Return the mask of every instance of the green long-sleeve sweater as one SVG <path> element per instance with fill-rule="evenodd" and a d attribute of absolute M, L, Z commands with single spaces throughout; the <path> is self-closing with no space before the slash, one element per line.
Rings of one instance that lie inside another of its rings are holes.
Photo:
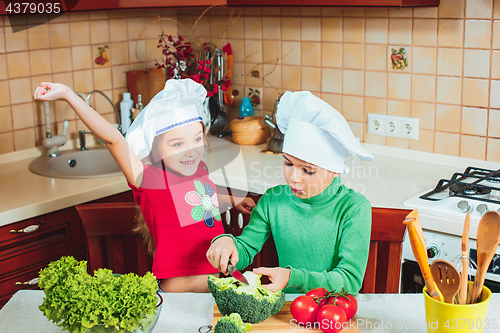
<path fill-rule="evenodd" d="M 236 267 L 242 270 L 252 263 L 254 257 L 261 249 L 268 237 L 272 234 L 276 246 L 280 267 L 291 269 L 289 281 L 284 291 L 291 293 L 304 293 L 314 288 L 323 287 L 329 290 L 335 289 L 339 291 L 344 287 L 350 293 L 357 294 L 362 285 L 368 257 L 371 229 L 371 205 L 364 196 L 340 184 L 340 177 L 336 177 L 330 186 L 319 195 L 306 199 L 298 199 L 285 184 L 268 189 L 252 212 L 249 224 L 244 229 L 241 235 L 233 238 L 239 255 L 239 260 Z"/>

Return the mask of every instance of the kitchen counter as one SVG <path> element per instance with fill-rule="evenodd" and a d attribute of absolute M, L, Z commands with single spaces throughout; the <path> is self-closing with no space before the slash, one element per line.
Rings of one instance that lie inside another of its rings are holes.
<path fill-rule="evenodd" d="M 366 148 L 375 156 L 375 162 L 360 161 L 357 157 L 348 156 L 346 161 L 351 171 L 345 175 L 341 175 L 343 184 L 365 195 L 374 207 L 402 208 L 402 202 L 409 197 L 434 186 L 440 178 L 447 178 L 455 172 L 464 170 L 469 165 L 494 169 L 500 168 L 499 164 L 495 163 L 375 145 L 365 144 Z M 43 152 L 38 148 L 32 150 L 0 155 L 0 226 L 15 222 L 129 190 L 124 176 L 84 179 L 72 179 L 50 178 L 33 174 L 28 168 L 30 162 Z M 205 158 L 211 172 L 211 178 L 218 186 L 227 184 L 234 188 L 262 194 L 269 187 L 285 183 L 282 173 L 283 158 L 279 155 L 262 153 L 266 145 L 246 146 L 239 146 L 224 139 L 210 137 L 208 153 Z M 444 225 L 441 230 L 445 232 L 458 227 Z"/>
<path fill-rule="evenodd" d="M 361 332 L 394 332 L 423 333 L 427 332 L 423 294 L 360 294 L 356 297 L 358 302 L 358 311 L 355 317 L 358 328 Z M 169 293 L 161 295 L 164 299 L 160 316 L 153 332 L 197 333 L 199 327 L 212 324 L 214 302 L 211 294 L 202 294 L 184 293 L 176 294 Z M 43 301 L 44 291 L 18 291 L 0 311 L 0 331 L 12 333 L 40 333 L 63 332 L 53 323 L 49 322 L 38 308 Z M 500 312 L 495 310 L 500 307 L 500 294 L 492 294 L 487 319 L 490 325 L 496 324 L 496 329 L 485 329 L 484 333 L 498 332 L 498 328 L 500 324 Z M 293 332 L 297 329 L 296 324 L 292 322 L 288 331 Z M 288 294 L 285 299 L 292 300 L 298 295 Z"/>

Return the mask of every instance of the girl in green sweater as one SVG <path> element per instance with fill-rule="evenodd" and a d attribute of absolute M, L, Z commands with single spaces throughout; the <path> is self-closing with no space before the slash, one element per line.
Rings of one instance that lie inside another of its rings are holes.
<path fill-rule="evenodd" d="M 343 289 L 355 295 L 361 287 L 367 263 L 371 230 L 371 205 L 364 196 L 342 185 L 339 175 L 349 172 L 345 162 L 345 155 L 350 152 L 365 160 L 373 161 L 373 156 L 359 144 L 342 115 L 329 105 L 309 92 L 287 92 L 281 97 L 276 118 L 279 128 L 285 135 L 283 150 L 283 171 L 287 184 L 268 189 L 252 212 L 249 223 L 238 238 L 228 234 L 215 237 L 207 253 L 207 258 L 214 267 L 226 275 L 229 258 L 239 271 L 252 263 L 254 256 L 258 253 L 269 236 L 273 236 L 279 260 L 279 267 L 261 267 L 254 269 L 255 273 L 269 276 L 271 283 L 265 286 L 272 291 L 279 289 L 293 293 L 303 293 L 320 286 L 328 290 Z"/>

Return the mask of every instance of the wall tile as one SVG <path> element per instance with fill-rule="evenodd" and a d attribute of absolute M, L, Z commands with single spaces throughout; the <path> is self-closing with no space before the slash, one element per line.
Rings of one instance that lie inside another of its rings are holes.
<path fill-rule="evenodd" d="M 29 128 L 31 129 L 26 129 L 12 132 L 14 133 L 14 147 L 16 151 L 27 149 L 35 147 L 35 132 L 34 128 Z"/>
<path fill-rule="evenodd" d="M 321 68 L 317 67 L 301 67 L 301 88 L 302 90 L 311 91 L 321 91 Z"/>
<path fill-rule="evenodd" d="M 411 107 L 410 102 L 406 101 L 388 100 L 387 103 L 387 114 L 389 115 L 405 117 L 410 117 L 411 111 Z"/>
<path fill-rule="evenodd" d="M 6 93 L 2 93 L 1 95 L 0 93 L 0 106 L 5 106 L 11 104 L 10 101 L 10 94 Z M 8 92 L 10 86 L 9 81 L 0 81 L 0 91 L 4 92 Z"/>
<path fill-rule="evenodd" d="M 389 21 L 389 44 L 411 45 L 411 35 L 412 19 L 402 19 L 390 18 Z"/>
<path fill-rule="evenodd" d="M 351 16 L 357 17 L 361 17 L 365 16 L 365 9 L 363 8 L 350 8 L 348 7 L 343 9 L 343 13 L 344 17 L 353 17 Z"/>
<path fill-rule="evenodd" d="M 282 39 L 285 40 L 299 40 L 300 38 L 300 18 L 294 17 L 282 17 Z"/>
<path fill-rule="evenodd" d="M 91 21 L 90 23 L 91 39 L 92 44 L 96 44 L 109 43 L 109 27 L 108 22 L 107 20 L 104 20 L 100 21 Z"/>
<path fill-rule="evenodd" d="M 321 40 L 325 42 L 342 42 L 342 18 L 334 17 L 321 17 Z"/>
<path fill-rule="evenodd" d="M 136 41 L 130 41 L 128 42 L 129 46 L 129 58 L 131 63 L 138 62 L 143 62 L 147 60 L 146 57 L 146 45 L 145 40 L 140 40 Z"/>
<path fill-rule="evenodd" d="M 410 149 L 415 150 L 429 152 L 433 152 L 434 144 L 434 131 L 430 131 L 421 129 L 419 131 L 419 139 L 417 140 L 410 140 Z"/>
<path fill-rule="evenodd" d="M 493 51 L 492 53 L 492 57 L 491 78 L 494 79 L 500 79 L 500 52 L 498 51 Z"/>
<path fill-rule="evenodd" d="M 461 76 L 462 74 L 463 53 L 462 49 L 456 49 L 438 48 L 437 71 L 437 75 L 444 75 Z"/>
<path fill-rule="evenodd" d="M 7 53 L 8 75 L 11 78 L 15 78 L 22 77 L 30 75 L 29 56 L 29 52 L 17 52 L 15 53 Z"/>
<path fill-rule="evenodd" d="M 9 81 L 10 88 L 11 104 L 15 104 L 27 102 L 31 102 L 33 98 L 31 90 L 30 78 L 21 78 L 19 79 L 14 79 Z M 6 90 L 0 90 L 3 91 L 8 91 Z"/>
<path fill-rule="evenodd" d="M 125 64 L 129 62 L 129 47 L 128 42 L 117 42 L 119 43 L 114 43 L 110 44 L 110 61 L 112 65 L 116 65 Z"/>
<path fill-rule="evenodd" d="M 386 145 L 392 147 L 407 149 L 409 149 L 410 144 L 410 140 L 406 139 L 402 139 L 390 137 L 387 137 L 386 140 Z"/>
<path fill-rule="evenodd" d="M 301 18 L 301 40 L 304 41 L 320 41 L 321 39 L 321 21 L 317 18 Z"/>
<path fill-rule="evenodd" d="M 24 104 L 12 105 L 13 130 L 23 129 L 31 127 L 34 127 L 35 123 L 34 122 L 33 103 L 26 103 Z"/>
<path fill-rule="evenodd" d="M 122 41 L 126 41 L 128 38 L 128 29 L 127 20 L 125 19 L 110 19 L 109 22 L 110 42 Z M 167 30 L 166 33 L 168 34 Z"/>
<path fill-rule="evenodd" d="M 50 50 L 45 50 L 30 51 L 30 61 L 31 75 L 35 75 L 51 73 L 52 69 L 51 68 L 51 55 Z M 68 61 L 69 63 L 69 58 Z"/>
<path fill-rule="evenodd" d="M 463 18 L 464 16 L 465 4 L 465 0 L 441 0 L 440 3 L 438 10 L 438 14 L 440 18 Z"/>
<path fill-rule="evenodd" d="M 51 56 L 52 72 L 55 73 L 59 72 L 72 71 L 72 60 L 71 62 L 72 57 L 70 48 L 56 48 L 51 50 Z"/>
<path fill-rule="evenodd" d="M 265 40 L 262 42 L 263 48 L 263 62 L 266 63 L 270 63 L 277 64 L 281 63 L 281 46 L 279 42 L 269 40 Z M 235 49 L 233 47 L 233 58 Z M 232 43 L 231 46 L 233 45 Z"/>
<path fill-rule="evenodd" d="M 378 70 L 385 71 L 388 65 L 387 49 L 386 45 L 366 45 L 366 70 Z"/>
<path fill-rule="evenodd" d="M 342 101 L 343 105 L 342 109 L 342 113 L 347 121 L 364 121 L 363 102 L 363 98 L 354 96 L 343 96 Z"/>
<path fill-rule="evenodd" d="M 282 8 L 281 9 L 281 14 L 284 15 L 288 15 L 299 16 L 301 11 L 301 8 L 295 7 L 284 7 Z"/>
<path fill-rule="evenodd" d="M 134 17 L 130 18 L 127 18 L 127 25 L 128 39 L 139 39 L 141 34 L 142 33 L 143 33 L 146 27 L 145 25 L 145 21 L 144 17 Z"/>
<path fill-rule="evenodd" d="M 421 7 L 419 8 L 414 8 L 413 12 L 413 16 L 416 18 L 437 18 L 438 14 L 438 8 L 436 7 Z"/>
<path fill-rule="evenodd" d="M 24 51 L 28 50 L 28 37 L 27 30 L 20 31 L 16 33 L 13 33 L 11 29 L 7 28 L 8 29 L 4 29 L 5 35 L 6 51 L 9 52 Z"/>
<path fill-rule="evenodd" d="M 438 76 L 437 83 L 437 95 L 436 100 L 438 103 L 455 104 L 460 104 L 462 100 L 461 96 L 462 80 L 461 78 L 447 77 L 442 77 Z"/>
<path fill-rule="evenodd" d="M 365 104 L 364 106 L 365 110 L 365 114 L 370 113 L 383 114 L 387 114 L 387 103 L 385 97 L 384 99 L 378 98 L 374 98 L 366 97 L 365 100 Z"/>
<path fill-rule="evenodd" d="M 413 19 L 413 45 L 426 46 L 437 46 L 437 19 Z"/>
<path fill-rule="evenodd" d="M 412 17 L 412 8 L 390 8 L 389 11 L 389 16 L 392 17 Z"/>
<path fill-rule="evenodd" d="M 72 72 L 67 73 L 53 74 L 53 78 L 54 82 L 62 83 L 62 84 L 66 85 L 72 89 L 74 89 L 74 79 L 73 81 L 74 76 Z M 32 86 L 37 86 L 43 81 L 39 80 L 36 80 L 32 79 Z M 89 91 L 80 91 L 83 92 L 89 92 L 92 90 L 87 90 Z M 53 108 L 50 109 L 53 111 Z M 36 124 L 40 124 L 42 123 L 38 123 Z"/>
<path fill-rule="evenodd" d="M 245 40 L 245 61 L 248 62 L 261 63 L 262 61 L 262 41 L 260 40 Z"/>
<path fill-rule="evenodd" d="M 463 86 L 463 105 L 469 106 L 488 107 L 488 80 L 470 79 L 464 79 Z"/>
<path fill-rule="evenodd" d="M 284 89 L 299 90 L 300 90 L 301 81 L 300 72 L 300 67 L 298 66 L 282 66 L 282 86 Z"/>
<path fill-rule="evenodd" d="M 424 47 L 413 47 L 412 50 L 413 53 L 412 58 L 412 73 L 431 74 L 436 74 L 436 48 Z"/>
<path fill-rule="evenodd" d="M 434 152 L 440 154 L 455 156 L 459 156 L 460 135 L 451 133 L 439 132 L 436 131 L 435 133 Z"/>
<path fill-rule="evenodd" d="M 388 18 L 366 18 L 366 43 L 387 44 L 388 38 Z"/>
<path fill-rule="evenodd" d="M 280 87 L 281 85 L 281 66 L 270 65 L 264 64 L 264 86 L 267 87 L 271 87 L 276 89 Z M 265 94 L 264 97 L 266 96 Z"/>
<path fill-rule="evenodd" d="M 74 90 L 75 92 L 79 92 L 88 93 L 93 90 L 93 80 L 92 71 L 90 70 L 86 70 L 82 71 L 75 71 L 73 72 L 74 82 Z"/>
<path fill-rule="evenodd" d="M 214 40 L 222 38 L 224 33 L 225 33 L 226 25 L 228 23 L 229 19 L 228 18 L 227 20 L 225 16 L 211 16 L 209 17 L 210 27 L 210 35 L 211 39 L 215 39 Z M 154 32 L 159 35 L 162 31 L 160 23 L 160 28 L 158 32 L 156 32 L 157 29 L 149 27 L 146 32 L 150 30 L 152 30 L 151 34 Z M 149 36 L 148 32 L 145 37 L 148 38 L 154 38 L 154 36 Z M 146 18 L 146 27 L 148 27 L 148 18 Z"/>
<path fill-rule="evenodd" d="M 353 70 L 343 70 L 343 93 L 351 95 L 363 95 L 364 74 L 363 71 Z"/>
<path fill-rule="evenodd" d="M 5 54 L 0 54 L 0 80 L 4 80 L 8 78 L 8 69 L 7 58 Z"/>
<path fill-rule="evenodd" d="M 70 27 L 71 45 L 76 46 L 81 45 L 85 45 L 90 44 L 90 27 L 89 22 L 84 21 L 82 22 L 72 22 L 70 23 Z"/>
<path fill-rule="evenodd" d="M 49 31 L 49 24 L 42 24 L 37 26 L 30 26 L 28 30 L 28 36 L 29 46 L 30 50 L 39 49 L 43 49 L 51 47 L 50 46 Z"/>
<path fill-rule="evenodd" d="M 2 122 L 0 122 L 0 133 L 10 131 L 12 131 L 12 117 L 11 108 L 9 107 L 1 107 L 0 110 L 0 119 L 2 119 Z"/>
<path fill-rule="evenodd" d="M 459 133 L 461 125 L 461 107 L 453 105 L 446 105 L 436 104 L 436 130 L 448 132 L 452 132 Z"/>
<path fill-rule="evenodd" d="M 0 53 L 5 53 L 5 36 L 4 31 L 5 29 L 0 27 Z"/>
<path fill-rule="evenodd" d="M 493 4 L 494 11 L 493 18 L 496 19 L 500 19 L 500 1 L 498 0 L 494 0 L 494 6 Z"/>
<path fill-rule="evenodd" d="M 78 46 L 72 47 L 72 60 L 73 68 L 76 70 L 90 68 L 92 67 L 92 59 L 91 50 L 90 46 L 86 45 L 88 46 Z"/>
<path fill-rule="evenodd" d="M 492 6 L 493 0 L 466 0 L 466 6 L 465 17 L 469 19 L 469 18 L 478 19 L 492 19 L 493 8 Z"/>
<path fill-rule="evenodd" d="M 112 68 L 113 88 L 114 87 L 116 88 L 127 87 L 127 84 L 126 73 L 129 69 L 129 65 L 127 64 L 128 65 L 114 66 Z"/>
<path fill-rule="evenodd" d="M 350 43 L 364 43 L 364 19 L 360 18 L 344 18 L 343 27 L 343 41 Z"/>
<path fill-rule="evenodd" d="M 386 137 L 384 136 L 368 134 L 369 133 L 364 133 L 364 142 L 372 144 L 375 144 L 384 146 L 386 143 Z"/>
<path fill-rule="evenodd" d="M 244 17 L 244 34 L 245 38 L 254 39 L 262 39 L 262 18 L 260 17 Z"/>
<path fill-rule="evenodd" d="M 487 143 L 487 155 L 486 160 L 489 161 L 500 163 L 500 140 L 496 139 L 488 138 Z"/>
<path fill-rule="evenodd" d="M 102 95 L 98 94 L 95 95 L 94 109 L 102 115 L 106 114 L 110 114 L 115 115 L 114 109 L 113 108 L 111 104 Z M 112 91 L 110 90 L 104 90 L 103 92 L 108 98 L 112 99 Z M 113 122 L 116 121 L 116 116 L 113 117 Z"/>
<path fill-rule="evenodd" d="M 282 64 L 287 65 L 299 65 L 300 63 L 300 57 L 301 53 L 300 42 L 282 42 L 282 53 L 283 57 L 282 60 Z"/>
<path fill-rule="evenodd" d="M 321 46 L 322 57 L 321 60 L 322 67 L 342 67 L 342 44 L 338 43 L 322 43 Z"/>
<path fill-rule="evenodd" d="M 94 87 L 92 88 L 99 90 L 107 90 L 112 89 L 112 79 L 111 70 L 108 66 L 108 68 L 104 68 L 96 69 L 93 70 Z"/>
<path fill-rule="evenodd" d="M 89 14 L 90 16 L 90 20 L 100 20 L 107 19 L 108 17 L 108 12 L 102 11 L 104 12 L 98 11 L 94 12 L 90 12 Z M 153 11 L 156 13 L 157 13 L 157 11 Z M 153 14 L 156 15 L 158 14 Z"/>
<path fill-rule="evenodd" d="M 373 72 L 365 71 L 365 96 L 378 97 L 385 98 L 387 95 L 387 74 L 383 72 Z"/>
<path fill-rule="evenodd" d="M 342 16 L 343 14 L 343 10 L 342 8 L 324 7 L 322 8 L 321 9 L 321 14 L 324 16 Z"/>
<path fill-rule="evenodd" d="M 89 20 L 89 13 L 85 12 L 73 12 L 69 13 L 69 20 L 72 21 L 85 21 Z"/>
<path fill-rule="evenodd" d="M 262 31 L 264 40 L 265 39 L 280 39 L 281 37 L 281 21 L 280 17 L 263 17 L 263 27 Z"/>
<path fill-rule="evenodd" d="M 410 99 L 411 83 L 411 76 L 408 74 L 402 74 L 388 73 L 388 98 L 397 99 L 403 99 L 408 100 Z"/>
<path fill-rule="evenodd" d="M 439 20 L 438 27 L 438 46 L 443 47 L 462 47 L 464 35 L 463 34 L 464 25 L 462 20 Z"/>
<path fill-rule="evenodd" d="M 464 49 L 464 77 L 488 78 L 490 74 L 490 50 L 476 50 Z"/>
<path fill-rule="evenodd" d="M 419 128 L 426 130 L 434 130 L 435 107 L 436 106 L 432 103 L 411 102 L 411 118 L 419 118 Z"/>
<path fill-rule="evenodd" d="M 322 85 L 322 92 L 338 93 L 342 93 L 342 70 L 338 69 L 323 68 L 321 73 Z"/>
<path fill-rule="evenodd" d="M 500 110 L 491 110 L 490 108 L 489 113 L 489 119 L 488 136 L 493 137 L 500 138 Z"/>
<path fill-rule="evenodd" d="M 368 17 L 388 17 L 388 9 L 386 8 L 375 8 L 371 7 L 365 9 L 365 15 Z"/>
<path fill-rule="evenodd" d="M 493 35 L 492 48 L 496 49 L 500 49 L 500 21 L 493 21 Z"/>
<path fill-rule="evenodd" d="M 464 46 L 468 48 L 490 48 L 491 30 L 491 21 L 479 20 L 465 20 L 465 37 Z"/>
<path fill-rule="evenodd" d="M 322 99 L 334 108 L 341 113 L 342 105 L 342 99 L 340 94 L 322 93 L 321 96 Z"/>
<path fill-rule="evenodd" d="M 321 14 L 321 8 L 311 7 L 301 7 L 301 15 L 304 16 L 320 16 Z"/>
<path fill-rule="evenodd" d="M 321 64 L 321 43 L 315 42 L 302 42 L 301 45 L 301 64 L 304 66 L 318 66 L 318 68 Z"/>
<path fill-rule="evenodd" d="M 344 68 L 363 69 L 364 65 L 364 44 L 354 44 L 344 43 L 343 64 Z"/>
<path fill-rule="evenodd" d="M 362 122 L 360 122 L 348 121 L 348 124 L 355 137 L 359 138 L 362 142 L 364 139 L 364 127 L 366 127 L 364 123 Z"/>
<path fill-rule="evenodd" d="M 412 85 L 411 83 L 412 100 L 418 101 L 429 102 L 435 102 L 436 86 L 436 80 L 435 76 L 423 75 L 412 75 Z"/>
<path fill-rule="evenodd" d="M 487 127 L 487 120 L 488 114 L 487 109 L 472 108 L 468 107 L 462 107 L 461 129 L 461 133 L 464 134 L 478 135 L 485 136 Z"/>
<path fill-rule="evenodd" d="M 233 53 L 233 62 L 243 62 L 244 60 L 244 40 L 238 39 L 228 39 L 227 42 L 232 44 L 231 45 Z M 276 47 L 281 48 L 281 44 L 276 42 L 277 41 L 270 42 L 272 41 L 265 41 L 264 40 L 263 45 L 265 45 L 265 43 L 272 43 L 276 44 Z M 278 54 L 280 54 L 280 52 L 279 52 L 272 56 L 276 59 Z M 281 54 L 280 56 L 280 63 L 281 61 Z"/>
<path fill-rule="evenodd" d="M 460 157 L 470 158 L 475 159 L 481 160 L 485 160 L 486 156 L 486 137 L 480 137 L 464 135 L 461 135 L 460 140 Z"/>
<path fill-rule="evenodd" d="M 490 107 L 495 108 L 500 108 L 500 81 L 494 80 L 491 81 L 490 101 Z"/>

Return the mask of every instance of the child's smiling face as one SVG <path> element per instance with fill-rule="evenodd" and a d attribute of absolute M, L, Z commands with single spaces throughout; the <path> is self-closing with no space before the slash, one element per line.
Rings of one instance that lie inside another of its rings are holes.
<path fill-rule="evenodd" d="M 301 199 L 311 198 L 321 193 L 332 183 L 333 179 L 339 175 L 338 173 L 334 173 L 325 169 L 309 163 L 285 153 L 283 155 L 284 159 L 283 174 L 294 195 Z"/>
<path fill-rule="evenodd" d="M 196 121 L 170 130 L 163 135 L 160 147 L 161 156 L 166 166 L 172 170 L 186 176 L 192 176 L 196 171 L 205 151 L 204 130 L 201 122 Z"/>

